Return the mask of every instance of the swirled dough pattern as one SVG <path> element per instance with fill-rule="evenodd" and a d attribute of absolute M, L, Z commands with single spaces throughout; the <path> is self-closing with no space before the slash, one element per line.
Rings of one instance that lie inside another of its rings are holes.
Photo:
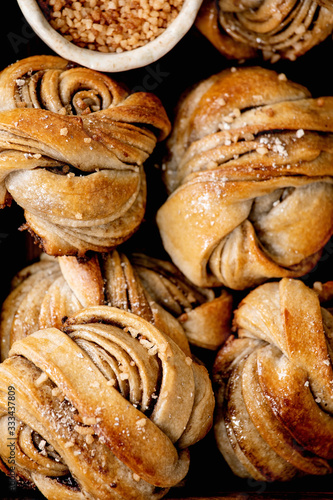
<path fill-rule="evenodd" d="M 231 336 L 216 356 L 213 372 L 213 383 L 216 390 L 216 403 L 217 409 L 214 426 L 216 441 L 221 452 L 235 474 L 244 477 L 251 477 L 259 481 L 285 481 L 305 475 L 322 475 L 332 473 L 333 443 L 333 377 L 332 364 L 333 342 L 333 312 L 321 306 L 319 297 L 324 295 L 322 286 L 318 294 L 299 280 L 284 278 L 279 282 L 265 283 L 249 293 L 242 301 L 235 313 L 234 324 L 237 336 Z M 332 282 L 330 288 L 332 294 Z"/>
<path fill-rule="evenodd" d="M 278 0 L 247 0 L 240 2 L 236 0 L 204 0 L 196 20 L 197 27 L 218 50 L 227 57 L 234 59 L 247 59 L 254 58 L 260 55 L 265 59 L 275 63 L 281 58 L 293 61 L 323 41 L 333 33 L 333 9 L 332 2 L 328 0 L 287 0 L 282 2 Z"/>
<path fill-rule="evenodd" d="M 42 328 L 52 327 L 61 328 L 64 319 L 85 307 L 103 304 L 127 310 L 144 318 L 166 333 L 180 345 L 185 352 L 189 351 L 188 342 L 204 348 L 215 350 L 222 344 L 231 331 L 232 296 L 224 289 L 215 294 L 212 290 L 201 289 L 190 283 L 171 263 L 140 254 L 127 256 L 115 250 L 110 253 L 94 257 L 86 261 L 79 261 L 76 257 L 66 256 L 55 258 L 42 254 L 40 260 L 19 271 L 12 281 L 11 290 L 1 307 L 0 331 L 2 361 L 6 358 L 12 343 Z"/>
<path fill-rule="evenodd" d="M 233 298 L 230 292 L 225 289 L 200 288 L 194 285 L 170 262 L 140 254 L 132 254 L 131 262 L 145 289 L 154 300 L 175 317 L 176 317 L 183 327 L 190 344 L 215 351 L 222 344 L 230 334 Z"/>
<path fill-rule="evenodd" d="M 83 67 L 74 67 L 67 60 L 54 56 L 34 56 L 15 63 L 2 71 L 0 77 L 0 206 L 10 205 L 12 199 L 25 210 L 26 227 L 34 235 L 46 253 L 53 255 L 84 255 L 89 251 L 107 251 L 126 240 L 138 227 L 144 215 L 146 200 L 146 183 L 143 165 L 152 152 L 158 140 L 165 138 L 170 130 L 170 124 L 164 108 L 157 97 L 150 93 L 141 92 L 130 94 L 117 82 L 105 75 Z"/>
<path fill-rule="evenodd" d="M 126 255 L 115 250 L 100 257 L 96 254 L 89 260 L 81 261 L 71 256 L 64 256 L 56 258 L 42 254 L 40 260 L 21 270 L 12 280 L 12 289 L 1 308 L 0 334 L 1 340 L 1 359 L 5 359 L 13 342 L 21 339 L 40 329 L 52 327 L 61 328 L 65 319 L 75 313 L 88 306 L 106 305 L 116 307 L 136 314 L 153 324 L 171 337 L 188 355 L 190 351 L 187 338 L 181 324 L 169 313 L 153 300 L 142 284 L 134 268 Z"/>
<path fill-rule="evenodd" d="M 132 313 L 108 306 L 95 306 L 81 311 L 66 321 L 63 331 L 53 328 L 40 330 L 13 344 L 9 357 L 0 366 L 0 444 L 1 468 L 8 473 L 10 455 L 7 436 L 8 422 L 8 387 L 14 387 L 16 400 L 15 425 L 16 448 L 15 465 L 17 478 L 29 484 L 36 485 L 45 497 L 54 500 L 78 499 L 111 500 L 156 500 L 164 496 L 169 488 L 184 478 L 189 468 L 188 447 L 206 435 L 212 424 L 214 397 L 207 370 L 187 356 L 178 345 L 149 322 Z"/>
<path fill-rule="evenodd" d="M 258 67 L 225 70 L 201 82 L 180 101 L 172 133 L 167 143 L 169 151 L 165 164 L 165 181 L 170 195 L 157 214 L 157 220 L 164 246 L 175 264 L 197 286 L 216 286 L 221 284 L 234 289 L 242 289 L 260 284 L 269 278 L 304 276 L 319 259 L 323 248 L 333 232 L 333 97 L 313 98 L 305 87 L 287 80 L 286 75 Z"/>

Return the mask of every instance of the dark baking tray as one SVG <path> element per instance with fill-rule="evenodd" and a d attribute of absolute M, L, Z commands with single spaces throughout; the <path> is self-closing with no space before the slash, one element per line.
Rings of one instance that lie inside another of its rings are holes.
<path fill-rule="evenodd" d="M 269 483 L 237 478 L 233 475 L 215 446 L 213 435 L 211 431 L 204 440 L 191 448 L 191 469 L 183 484 L 171 490 L 166 498 L 173 499 L 248 500 L 333 499 L 332 476 L 303 478 L 284 483 Z M 193 27 L 170 53 L 149 66 L 112 75 L 127 85 L 130 90 L 143 90 L 155 93 L 162 101 L 172 121 L 176 103 L 183 92 L 193 84 L 227 67 L 236 66 L 237 62 L 226 59 Z M 0 211 L 0 251 L 1 273 L 0 302 L 7 296 L 11 279 L 15 273 L 38 256 L 39 252 L 26 231 L 17 230 L 24 221 L 21 209 L 14 204 Z M 262 60 L 251 60 L 245 65 L 260 65 L 286 74 L 288 78 L 306 86 L 315 97 L 333 95 L 332 62 L 333 42 L 331 37 L 295 61 L 280 61 L 273 65 Z M 20 59 L 33 55 L 54 53 L 34 33 L 25 20 L 15 0 L 6 3 L 6 11 L 2 13 L 0 69 Z M 156 226 L 154 216 L 157 209 L 166 197 L 159 171 L 156 167 L 163 153 L 163 145 L 159 145 L 146 165 L 148 196 L 146 217 L 139 230 L 125 245 L 125 250 L 132 249 L 145 251 L 165 257 Z M 325 282 L 333 279 L 333 241 L 329 241 L 324 249 L 321 259 L 313 271 L 301 279 L 310 285 L 317 280 Z M 0 478 L 0 499 L 37 499 L 44 498 L 36 491 L 18 489 L 14 492 L 8 491 L 8 479 L 1 473 Z M 196 353 L 202 358 L 210 369 L 215 353 Z M 243 294 L 238 292 L 235 296 L 235 306 Z"/>

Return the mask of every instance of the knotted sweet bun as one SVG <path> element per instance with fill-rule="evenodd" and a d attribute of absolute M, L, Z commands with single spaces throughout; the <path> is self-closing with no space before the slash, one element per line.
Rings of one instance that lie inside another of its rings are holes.
<path fill-rule="evenodd" d="M 320 298 L 327 298 L 327 291 L 333 296 L 332 282 L 328 288 L 318 283 L 314 291 L 299 280 L 283 278 L 280 282 L 265 283 L 249 293 L 242 301 L 235 313 L 234 322 L 235 336 L 231 336 L 218 353 L 214 364 L 213 375 L 217 409 L 214 426 L 216 441 L 219 449 L 235 474 L 244 477 L 251 477 L 259 481 L 285 481 L 305 475 L 322 475 L 332 473 L 333 443 L 333 372 L 332 368 L 333 338 L 333 320 L 332 311 L 320 304 Z"/>
<path fill-rule="evenodd" d="M 107 305 L 131 312 L 145 319 L 170 336 L 186 353 L 190 352 L 189 345 L 184 330 L 179 322 L 161 306 L 153 301 L 145 289 L 126 255 L 114 251 L 99 258 L 96 254 L 90 259 L 83 262 L 72 256 L 64 256 L 56 258 L 42 254 L 40 260 L 23 269 L 13 278 L 11 291 L 2 304 L 0 326 L 1 348 L 1 355 L 2 361 L 7 357 L 11 346 L 15 341 L 20 340 L 40 329 L 54 327 L 60 329 L 67 317 L 89 306 Z"/>
<path fill-rule="evenodd" d="M 2 304 L 0 322 L 1 360 L 5 359 L 13 342 L 21 339 L 42 328 L 52 327 L 61 328 L 64 320 L 76 312 L 88 306 L 105 304 L 127 310 L 140 316 L 151 322 L 175 340 L 187 353 L 189 349 L 188 342 L 206 349 L 216 350 L 230 334 L 232 306 L 232 295 L 225 290 L 215 291 L 196 287 L 185 278 L 175 266 L 168 262 L 142 254 L 128 255 L 114 250 L 108 254 L 94 255 L 90 260 L 80 261 L 75 257 L 65 256 L 55 258 L 42 254 L 39 260 L 19 271 L 12 280 L 10 292 Z"/>
<path fill-rule="evenodd" d="M 196 20 L 196 26 L 209 41 L 225 56 L 231 59 L 249 59 L 261 56 L 266 60 L 275 62 L 282 58 L 294 61 L 330 36 L 333 31 L 333 9 L 332 2 L 328 0 L 291 0 L 283 2 L 279 0 L 247 0 L 240 2 L 236 0 L 204 0 Z"/>
<path fill-rule="evenodd" d="M 205 349 L 215 350 L 219 348 L 230 334 L 233 299 L 232 294 L 227 290 L 223 288 L 214 289 L 197 287 L 184 276 L 171 262 L 136 253 L 130 257 L 132 264 L 144 287 L 152 298 L 178 320 L 181 324 L 191 345 L 195 345 Z"/>
<path fill-rule="evenodd" d="M 90 498 L 96 500 L 156 500 L 162 498 L 171 486 L 175 485 L 185 477 L 189 468 L 189 456 L 188 447 L 204 437 L 212 426 L 214 399 L 210 378 L 205 367 L 195 362 L 169 337 L 143 318 L 121 309 L 107 306 L 93 306 L 80 311 L 67 320 L 62 330 L 51 328 L 40 330 L 13 344 L 9 357 L 0 366 L 0 445 L 1 469 L 9 475 L 11 464 L 9 442 L 15 442 L 15 477 L 27 485 L 36 486 L 47 499 L 57 500 Z M 14 388 L 16 402 L 14 420 L 10 419 L 8 400 L 8 387 Z M 9 423 L 14 436 L 8 436 Z"/>
<path fill-rule="evenodd" d="M 188 92 L 180 101 L 172 133 L 167 141 L 168 153 L 164 166 L 164 179 L 170 196 L 157 212 L 157 221 L 164 246 L 176 266 L 197 286 L 217 286 L 224 285 L 233 289 L 243 289 L 260 284 L 270 278 L 302 276 L 309 272 L 319 260 L 323 249 L 333 232 L 333 97 L 313 98 L 306 88 L 287 79 L 285 75 L 258 66 L 225 70 L 201 82 Z"/>
<path fill-rule="evenodd" d="M 57 56 L 34 56 L 14 63 L 0 73 L 0 206 L 11 205 L 12 199 L 24 209 L 27 229 L 33 234 L 45 252 L 52 255 L 84 255 L 89 251 L 108 251 L 129 238 L 138 227 L 143 219 L 146 203 L 146 182 L 143 165 L 154 149 L 157 141 L 165 138 L 170 130 L 170 123 L 160 100 L 153 94 L 144 92 L 130 93 L 111 77 L 83 67 L 77 67 Z"/>

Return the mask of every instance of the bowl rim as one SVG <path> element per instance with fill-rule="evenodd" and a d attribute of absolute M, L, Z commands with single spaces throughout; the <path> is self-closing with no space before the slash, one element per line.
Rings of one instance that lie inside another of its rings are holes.
<path fill-rule="evenodd" d="M 65 59 L 69 60 L 87 67 L 94 70 L 108 72 L 119 72 L 146 66 L 158 60 L 172 49 L 190 29 L 194 23 L 197 14 L 201 6 L 203 0 L 185 0 L 181 9 L 177 16 L 161 35 L 144 45 L 129 51 L 125 51 L 120 53 L 105 53 L 84 48 L 79 47 L 70 42 L 54 29 L 47 20 L 39 6 L 37 0 L 16 0 L 26 20 L 34 31 L 52 50 Z"/>

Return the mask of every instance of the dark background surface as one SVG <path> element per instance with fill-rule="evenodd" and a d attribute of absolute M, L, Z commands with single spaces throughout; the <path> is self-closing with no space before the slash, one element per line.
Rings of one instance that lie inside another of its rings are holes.
<path fill-rule="evenodd" d="M 183 487 L 173 489 L 168 496 L 171 498 L 197 496 L 214 496 L 221 494 L 240 492 L 239 498 L 278 498 L 278 492 L 285 498 L 309 498 L 306 492 L 313 492 L 312 498 L 333 498 L 332 476 L 320 477 L 306 477 L 286 483 L 278 484 L 263 483 L 252 480 L 243 480 L 233 476 L 215 446 L 211 432 L 204 440 L 191 448 L 191 469 Z M 112 75 L 114 78 L 126 84 L 130 90 L 143 90 L 155 93 L 162 101 L 172 121 L 175 106 L 181 94 L 191 85 L 227 67 L 237 65 L 237 61 L 228 61 L 193 27 L 170 53 L 150 66 Z M 11 277 L 39 254 L 38 248 L 33 244 L 28 232 L 17 230 L 24 221 L 22 210 L 13 203 L 11 207 L 0 210 L 0 244 L 1 272 L 0 302 L 8 293 Z M 332 71 L 333 47 L 332 39 L 330 38 L 295 61 L 280 61 L 273 65 L 261 60 L 248 61 L 245 65 L 260 65 L 285 73 L 288 78 L 309 88 L 314 97 L 333 95 Z M 0 70 L 17 60 L 31 55 L 54 54 L 35 34 L 25 20 L 15 0 L 10 0 L 6 5 L 6 12 L 2 14 L 0 35 L 1 37 Z M 165 258 L 154 219 L 156 210 L 163 202 L 166 196 L 157 166 L 163 154 L 163 145 L 159 145 L 146 165 L 148 189 L 147 211 L 145 220 L 137 233 L 124 245 L 126 249 L 144 250 Z M 322 257 L 315 269 L 302 279 L 310 285 L 317 280 L 324 281 L 333 280 L 333 242 L 329 242 L 324 249 Z M 7 490 L 8 482 L 6 477 L 0 473 L 0 498 L 23 498 L 36 499 L 43 498 L 36 491 L 18 490 L 11 496 Z M 213 358 L 211 353 L 207 358 L 208 368 Z"/>

